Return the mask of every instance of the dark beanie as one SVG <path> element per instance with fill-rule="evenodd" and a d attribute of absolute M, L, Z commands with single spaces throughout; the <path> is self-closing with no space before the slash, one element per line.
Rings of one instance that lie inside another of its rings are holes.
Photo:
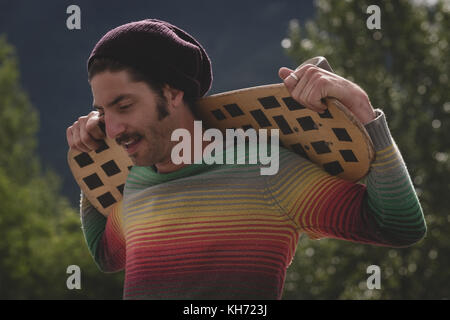
<path fill-rule="evenodd" d="M 190 35 L 181 29 L 166 22 L 154 19 L 148 19 L 122 25 L 106 33 L 95 46 L 88 60 L 88 69 L 94 59 L 102 57 L 113 59 L 123 64 L 133 67 L 152 78 L 157 79 L 172 86 L 195 98 L 203 96 L 207 93 L 211 86 L 212 80 L 212 71 L 210 59 L 201 45 Z"/>

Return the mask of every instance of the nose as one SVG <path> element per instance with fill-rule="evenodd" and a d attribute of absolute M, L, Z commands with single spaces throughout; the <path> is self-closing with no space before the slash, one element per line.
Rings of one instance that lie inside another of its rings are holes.
<path fill-rule="evenodd" d="M 105 113 L 105 118 L 104 116 L 105 123 L 105 127 L 107 136 L 111 139 L 115 139 L 125 132 L 126 127 L 123 121 L 120 116 L 116 115 L 110 114 Z"/>

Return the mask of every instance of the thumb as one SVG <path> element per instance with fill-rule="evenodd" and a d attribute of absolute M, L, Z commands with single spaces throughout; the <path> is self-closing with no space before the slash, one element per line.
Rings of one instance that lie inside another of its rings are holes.
<path fill-rule="evenodd" d="M 280 68 L 278 73 L 279 77 L 283 80 L 289 76 L 293 71 L 294 73 L 294 70 L 292 70 L 286 67 L 281 67 L 283 68 Z"/>

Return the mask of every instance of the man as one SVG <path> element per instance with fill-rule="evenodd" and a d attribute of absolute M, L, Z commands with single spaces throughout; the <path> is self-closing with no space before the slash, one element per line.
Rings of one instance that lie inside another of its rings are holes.
<path fill-rule="evenodd" d="M 81 219 L 86 242 L 98 266 L 107 273 L 125 269 L 124 299 L 281 299 L 286 270 L 294 255 L 299 237 L 303 233 L 314 239 L 328 237 L 370 244 L 400 247 L 409 246 L 423 238 L 427 229 L 421 208 L 402 158 L 390 134 L 382 111 L 373 109 L 366 93 L 354 83 L 311 65 L 306 65 L 294 70 L 280 68 L 279 75 L 295 100 L 313 110 L 321 112 L 325 109 L 320 102 L 322 97 L 333 96 L 346 105 L 365 126 L 374 143 L 376 155 L 367 178 L 367 187 L 331 176 L 309 161 L 285 149 L 280 148 L 278 173 L 271 176 L 260 175 L 259 164 L 236 165 L 174 164 L 171 159 L 171 133 L 178 128 L 186 128 L 192 133 L 195 116 L 195 101 L 209 90 L 212 79 L 211 64 L 206 52 L 196 40 L 184 31 L 166 22 L 155 20 L 145 20 L 124 25 L 110 31 L 97 44 L 88 61 L 88 72 L 96 110 L 81 118 L 66 130 L 69 147 L 88 152 L 99 147 L 98 141 L 105 137 L 98 124 L 104 124 L 107 136 L 114 139 L 125 148 L 135 165 L 131 170 L 125 186 L 123 202 L 112 209 L 106 219 L 82 196 Z"/>

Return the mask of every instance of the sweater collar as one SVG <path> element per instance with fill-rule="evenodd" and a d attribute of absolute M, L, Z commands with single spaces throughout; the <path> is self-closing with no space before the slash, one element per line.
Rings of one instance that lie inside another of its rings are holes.
<path fill-rule="evenodd" d="M 199 174 L 205 172 L 213 170 L 225 165 L 226 161 L 226 156 L 230 151 L 234 156 L 234 163 L 237 163 L 238 158 L 242 158 L 237 154 L 237 146 L 231 150 L 231 145 L 225 145 L 225 148 L 217 153 L 216 157 L 222 157 L 223 161 L 223 164 L 212 163 L 211 157 L 204 157 L 201 164 L 191 164 L 169 173 L 158 173 L 153 166 L 133 166 L 131 169 L 126 182 L 126 189 L 143 189 L 155 185 Z M 245 164 L 248 159 L 250 153 L 257 152 L 252 148 L 248 148 L 248 144 L 245 148 L 245 152 L 242 160 Z"/>

